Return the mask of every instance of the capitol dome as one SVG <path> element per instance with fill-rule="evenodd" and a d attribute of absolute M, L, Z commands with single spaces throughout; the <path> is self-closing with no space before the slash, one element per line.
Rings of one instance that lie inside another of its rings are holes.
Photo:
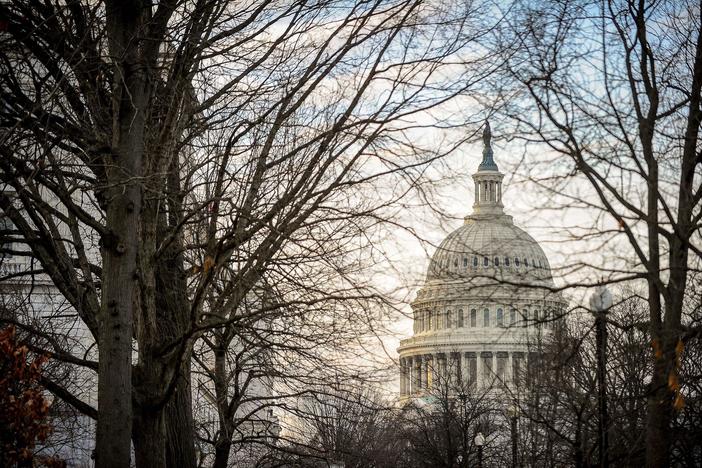
<path fill-rule="evenodd" d="M 516 388 L 531 356 L 532 344 L 549 336 L 566 306 L 560 294 L 555 291 L 549 262 L 542 248 L 528 233 L 514 225 L 512 217 L 504 213 L 502 201 L 502 175 L 493 158 L 490 129 L 487 123 L 483 135 L 484 144 L 483 159 L 473 177 L 475 184 L 475 201 L 472 214 L 465 217 L 464 224 L 452 232 L 441 242 L 429 263 L 425 283 L 412 303 L 414 324 L 412 337 L 401 341 L 399 349 L 401 376 L 401 397 L 428 396 L 441 383 L 461 392 L 502 387 Z"/>
<path fill-rule="evenodd" d="M 427 273 L 427 281 L 448 280 L 460 278 L 491 275 L 499 279 L 520 282 L 538 283 L 548 287 L 553 285 L 549 264 L 545 254 L 536 241 L 527 233 L 513 224 L 510 216 L 505 215 L 500 217 L 479 218 L 467 217 L 463 226 L 450 233 L 439 246 L 432 258 Z"/>

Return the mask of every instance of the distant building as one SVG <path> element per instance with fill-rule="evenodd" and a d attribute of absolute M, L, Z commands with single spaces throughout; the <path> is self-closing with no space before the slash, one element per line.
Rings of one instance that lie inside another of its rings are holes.
<path fill-rule="evenodd" d="M 448 235 L 439 246 L 431 260 L 424 285 L 411 305 L 414 318 L 413 337 L 401 341 L 399 349 L 401 374 L 400 381 L 401 397 L 405 399 L 428 395 L 441 381 L 462 392 L 487 390 L 500 387 L 514 389 L 520 386 L 519 378 L 530 361 L 537 359 L 537 354 L 530 355 L 531 345 L 549 334 L 565 306 L 562 296 L 552 291 L 554 284 L 548 260 L 542 249 L 530 235 L 513 224 L 512 217 L 504 214 L 502 199 L 502 175 L 493 158 L 490 126 L 486 125 L 483 135 L 484 144 L 483 159 L 473 177 L 475 184 L 475 201 L 472 214 L 466 217 L 463 225 Z"/>
<path fill-rule="evenodd" d="M 97 350 L 93 337 L 74 309 L 47 275 L 43 273 L 41 264 L 33 258 L 28 246 L 4 211 L 0 209 L 0 319 L 23 324 L 18 330 L 19 336 L 27 336 L 29 330 L 52 338 L 54 346 L 69 354 L 88 360 L 97 360 Z M 94 447 L 95 422 L 52 395 L 47 391 L 45 397 L 52 403 L 48 419 L 53 429 L 45 444 L 36 450 L 44 455 L 55 455 L 72 467 L 85 467 L 92 466 L 91 454 Z M 42 373 L 45 378 L 58 384 L 84 403 L 97 409 L 97 374 L 87 368 L 65 364 L 52 360 L 43 366 Z M 17 195 L 13 189 L 6 185 L 0 185 L 0 192 L 14 202 Z M 59 232 L 68 238 L 69 234 L 64 231 L 65 226 L 59 225 Z M 50 352 L 58 350 L 43 343 L 43 348 Z M 56 202 L 48 194 L 47 203 Z"/>

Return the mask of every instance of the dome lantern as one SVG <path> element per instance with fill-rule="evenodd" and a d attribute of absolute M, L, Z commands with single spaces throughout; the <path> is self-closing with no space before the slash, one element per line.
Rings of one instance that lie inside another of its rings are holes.
<path fill-rule="evenodd" d="M 478 167 L 478 171 L 473 176 L 475 184 L 475 201 L 473 207 L 474 211 L 474 215 L 503 215 L 502 192 L 502 180 L 504 176 L 499 170 L 493 158 L 493 151 L 491 145 L 491 139 L 492 135 L 489 123 L 486 121 L 483 133 L 483 159 Z"/>

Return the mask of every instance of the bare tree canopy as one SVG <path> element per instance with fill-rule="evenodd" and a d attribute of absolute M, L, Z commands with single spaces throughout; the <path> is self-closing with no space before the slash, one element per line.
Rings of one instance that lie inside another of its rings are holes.
<path fill-rule="evenodd" d="M 38 269 L 18 275 L 45 274 L 75 310 L 97 346 L 98 356 L 74 356 L 68 348 L 53 355 L 98 376 L 97 461 L 100 466 L 127 466 L 133 439 L 137 466 L 193 466 L 195 462 L 190 382 L 193 345 L 208 330 L 218 330 L 221 350 L 233 336 L 252 336 L 246 331 L 272 311 L 297 310 L 293 319 L 315 324 L 295 327 L 309 344 L 325 340 L 325 334 L 345 333 L 346 323 L 373 331 L 371 315 L 349 321 L 348 308 L 314 307 L 323 298 L 361 302 L 377 295 L 372 284 L 362 284 L 358 274 L 372 257 L 378 224 L 392 220 L 401 201 L 412 191 L 424 189 L 421 180 L 427 165 L 452 149 L 421 142 L 421 130 L 441 125 L 444 119 L 437 110 L 455 96 L 479 85 L 481 78 L 495 68 L 480 42 L 493 24 L 477 3 L 450 7 L 417 1 L 306 2 L 137 1 L 2 2 L 3 29 L 0 39 L 1 109 L 0 207 L 13 228 L 1 235 L 18 247 L 11 254 L 30 257 Z M 252 313 L 243 303 L 255 286 L 274 284 L 275 306 L 263 304 Z M 51 391 L 91 414 L 95 412 L 55 381 Z M 455 63 L 465 67 L 456 77 Z"/>
<path fill-rule="evenodd" d="M 599 2 L 523 2 L 516 8 L 505 38 L 510 54 L 506 71 L 499 84 L 515 93 L 503 109 L 515 131 L 513 136 L 539 146 L 539 161 L 528 167 L 529 176 L 543 188 L 546 208 L 579 210 L 583 222 L 570 228 L 570 235 L 596 254 L 571 267 L 576 271 L 586 266 L 595 278 L 578 285 L 643 280 L 647 285 L 648 317 L 644 320 L 651 333 L 652 380 L 647 390 L 648 410 L 646 466 L 667 466 L 671 443 L 671 422 L 684 403 L 677 386 L 680 356 L 688 339 L 697 334 L 685 312 L 690 283 L 698 283 L 702 253 L 700 230 L 702 215 L 702 163 L 699 134 L 701 117 L 702 45 L 700 6 L 687 2 L 607 1 Z"/>

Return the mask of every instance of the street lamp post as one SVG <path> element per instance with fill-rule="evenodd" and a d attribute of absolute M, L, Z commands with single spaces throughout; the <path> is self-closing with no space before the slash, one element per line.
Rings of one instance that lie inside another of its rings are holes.
<path fill-rule="evenodd" d="M 464 462 L 467 461 L 467 433 L 466 412 L 466 408 L 467 394 L 463 392 L 458 394 L 458 397 L 461 402 L 461 421 L 462 443 L 462 456 L 460 456 L 460 466 L 462 467 Z"/>
<path fill-rule="evenodd" d="M 478 449 L 478 468 L 482 468 L 483 464 L 483 446 L 485 442 L 485 439 L 482 433 L 483 432 L 478 432 L 474 438 L 474 442 Z"/>
<path fill-rule="evenodd" d="M 598 287 L 590 299 L 590 305 L 595 315 L 596 339 L 597 375 L 598 385 L 599 438 L 600 467 L 605 468 L 609 467 L 608 460 L 608 429 L 609 425 L 606 392 L 606 356 L 607 338 L 606 315 L 612 304 L 612 295 L 606 287 Z"/>
<path fill-rule="evenodd" d="M 508 410 L 508 414 L 510 419 L 510 432 L 511 438 L 512 460 L 512 468 L 518 468 L 518 426 L 517 427 L 518 419 L 518 414 L 519 410 L 516 405 L 511 405 Z"/>

